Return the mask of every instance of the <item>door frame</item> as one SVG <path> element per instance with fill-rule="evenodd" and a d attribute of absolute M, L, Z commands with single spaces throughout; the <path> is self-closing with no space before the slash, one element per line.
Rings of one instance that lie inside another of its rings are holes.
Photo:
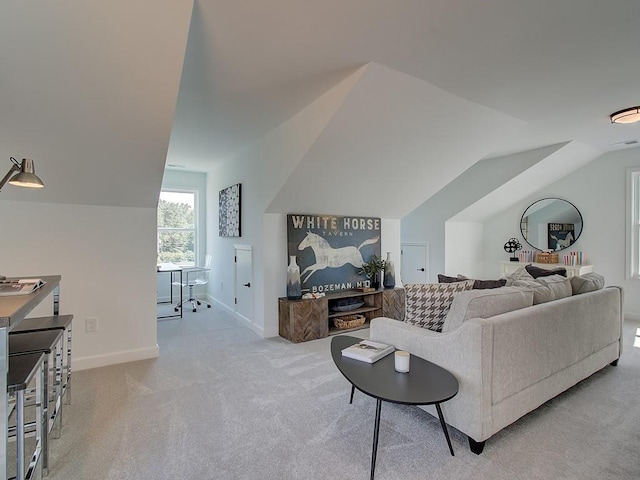
<path fill-rule="evenodd" d="M 404 258 L 404 246 L 413 246 L 424 247 L 425 251 L 425 284 L 429 284 L 430 274 L 429 251 L 429 242 L 401 242 L 401 253 L 400 276 L 401 281 L 402 279 L 402 268 L 404 264 L 403 260 Z"/>
<path fill-rule="evenodd" d="M 249 252 L 251 265 L 249 282 L 251 283 L 253 289 L 253 247 L 250 245 L 244 245 L 234 244 L 234 313 L 237 317 L 251 325 L 253 324 L 253 318 L 248 318 L 239 312 L 237 303 L 238 293 L 238 271 L 237 254 L 240 250 Z M 249 315 L 253 317 L 254 302 L 253 295 L 253 290 L 250 290 L 251 298 L 251 304 L 249 310 Z"/>

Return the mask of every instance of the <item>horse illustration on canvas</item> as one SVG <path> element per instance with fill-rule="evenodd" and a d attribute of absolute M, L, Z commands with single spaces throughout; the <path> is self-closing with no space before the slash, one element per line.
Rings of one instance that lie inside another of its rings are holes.
<path fill-rule="evenodd" d="M 568 248 L 572 243 L 574 240 L 573 236 L 571 232 L 568 232 L 564 239 L 563 238 L 559 238 L 552 234 L 548 234 L 550 235 L 548 236 L 556 241 L 556 250 L 560 250 L 564 248 Z"/>
<path fill-rule="evenodd" d="M 305 237 L 298 246 L 298 250 L 303 250 L 310 247 L 313 251 L 315 256 L 315 263 L 305 268 L 301 274 L 301 278 L 303 282 L 307 282 L 312 275 L 317 271 L 327 268 L 339 268 L 347 264 L 350 264 L 357 268 L 362 268 L 364 261 L 360 249 L 367 245 L 374 244 L 379 240 L 379 236 L 371 239 L 364 240 L 358 247 L 352 246 L 348 246 L 337 248 L 332 248 L 330 244 L 324 238 L 317 234 L 308 231 Z"/>

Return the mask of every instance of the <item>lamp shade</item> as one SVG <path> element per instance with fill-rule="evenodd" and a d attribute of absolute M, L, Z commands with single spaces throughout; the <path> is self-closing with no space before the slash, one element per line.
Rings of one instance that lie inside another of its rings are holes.
<path fill-rule="evenodd" d="M 624 124 L 634 123 L 640 121 L 640 106 L 636 106 L 619 111 L 614 113 L 610 115 L 611 123 Z"/>
<path fill-rule="evenodd" d="M 40 188 L 44 187 L 44 183 L 41 180 L 35 173 L 34 162 L 30 159 L 23 159 L 21 164 L 20 171 L 15 174 L 8 183 L 18 186 L 34 188 Z"/>

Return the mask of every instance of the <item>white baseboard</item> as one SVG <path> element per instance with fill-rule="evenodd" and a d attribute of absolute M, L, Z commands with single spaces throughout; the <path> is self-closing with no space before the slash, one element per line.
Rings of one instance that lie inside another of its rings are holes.
<path fill-rule="evenodd" d="M 74 371 L 84 370 L 118 364 L 148 359 L 157 358 L 159 355 L 159 348 L 156 343 L 155 347 L 145 348 L 134 350 L 123 351 L 100 355 L 82 357 L 78 358 L 73 358 L 72 367 Z"/>
<path fill-rule="evenodd" d="M 208 295 L 207 297 L 211 304 L 215 303 L 218 306 L 226 311 L 235 318 L 241 322 L 245 326 L 253 331 L 262 338 L 264 338 L 264 329 L 254 323 L 244 316 L 236 312 L 231 308 L 227 305 L 221 302 L 217 299 Z"/>
<path fill-rule="evenodd" d="M 634 312 L 625 312 L 624 315 L 625 320 L 636 322 L 640 322 L 640 313 Z"/>

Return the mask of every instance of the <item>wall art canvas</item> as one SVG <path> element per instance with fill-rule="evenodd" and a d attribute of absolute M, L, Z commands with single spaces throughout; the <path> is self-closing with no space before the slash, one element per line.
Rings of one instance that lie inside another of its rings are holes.
<path fill-rule="evenodd" d="M 239 183 L 223 189 L 219 193 L 219 236 L 224 237 L 241 237 L 241 184 Z"/>
<path fill-rule="evenodd" d="M 308 291 L 312 293 L 327 293 L 369 286 L 367 278 L 359 273 L 363 263 L 368 261 L 373 255 L 381 256 L 381 219 L 373 217 L 359 217 L 328 215 L 288 214 L 287 222 L 288 258 L 295 255 L 300 269 L 301 287 L 303 292 Z"/>
<path fill-rule="evenodd" d="M 568 223 L 548 223 L 548 249 L 553 250 L 560 250 L 568 247 L 575 242 L 575 225 Z"/>

